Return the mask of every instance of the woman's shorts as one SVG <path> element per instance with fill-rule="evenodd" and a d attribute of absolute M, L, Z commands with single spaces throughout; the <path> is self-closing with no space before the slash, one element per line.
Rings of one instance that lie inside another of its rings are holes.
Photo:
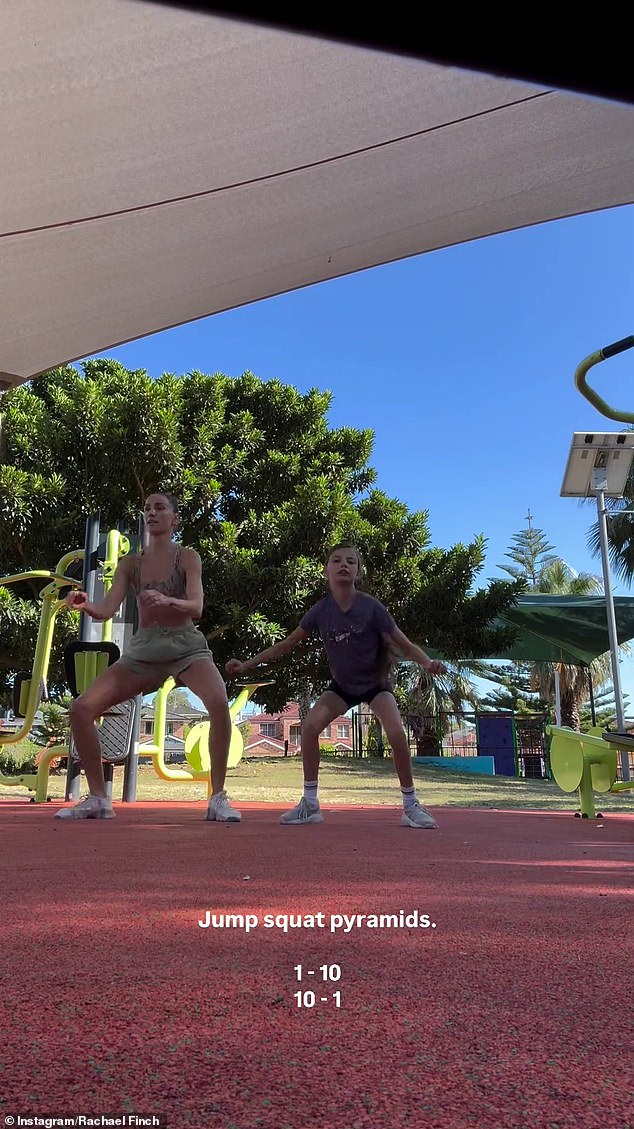
<path fill-rule="evenodd" d="M 202 632 L 193 623 L 183 628 L 173 628 L 154 626 L 140 628 L 133 637 L 127 649 L 119 660 L 120 664 L 129 668 L 137 674 L 154 681 L 159 688 L 170 676 L 179 681 L 178 676 L 182 673 L 194 662 L 203 659 L 213 663 L 213 655 Z"/>

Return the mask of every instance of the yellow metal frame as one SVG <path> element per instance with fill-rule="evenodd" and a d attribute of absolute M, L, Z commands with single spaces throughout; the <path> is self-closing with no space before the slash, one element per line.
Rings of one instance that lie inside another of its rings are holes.
<path fill-rule="evenodd" d="M 159 778 L 166 781 L 193 782 L 205 782 L 207 786 L 207 797 L 211 796 L 212 786 L 209 746 L 210 721 L 198 723 L 188 734 L 185 741 L 185 755 L 191 767 L 173 768 L 165 763 L 165 749 L 167 701 L 169 693 L 175 685 L 175 680 L 170 678 L 158 689 L 154 702 L 153 743 L 138 744 L 138 757 L 152 757 L 154 769 Z M 241 692 L 229 706 L 232 728 L 231 741 L 227 768 L 235 767 L 241 760 L 244 750 L 244 738 L 234 721 L 252 695 L 258 688 L 267 683 L 255 682 L 242 688 Z"/>
<path fill-rule="evenodd" d="M 581 818 L 597 818 L 593 792 L 606 793 L 615 793 L 634 788 L 634 781 L 617 781 L 617 750 L 631 746 L 619 746 L 616 741 L 607 742 L 601 737 L 602 729 L 594 728 L 588 733 L 583 733 L 564 727 L 549 726 L 546 731 L 551 735 L 550 766 L 555 781 L 564 793 L 578 790 Z"/>

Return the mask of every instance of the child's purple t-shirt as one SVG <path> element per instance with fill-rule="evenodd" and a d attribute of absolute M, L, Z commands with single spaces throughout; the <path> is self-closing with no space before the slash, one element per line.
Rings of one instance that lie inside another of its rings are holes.
<path fill-rule="evenodd" d="M 331 595 L 324 597 L 305 614 L 299 625 L 307 633 L 318 632 L 325 648 L 332 676 L 342 689 L 353 695 L 362 694 L 378 685 L 387 684 L 387 649 L 381 633 L 392 633 L 396 627 L 393 617 L 380 602 L 365 593 L 357 592 L 352 607 L 344 613 Z"/>

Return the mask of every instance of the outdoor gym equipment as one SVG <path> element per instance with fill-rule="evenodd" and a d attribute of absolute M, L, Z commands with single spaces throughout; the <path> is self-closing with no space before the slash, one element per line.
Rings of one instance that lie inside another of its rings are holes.
<path fill-rule="evenodd" d="M 208 791 L 208 799 L 211 794 L 212 786 L 209 744 L 210 721 L 198 722 L 186 735 L 184 749 L 187 766 L 173 767 L 165 762 L 165 746 L 167 703 L 169 694 L 175 685 L 174 679 L 170 678 L 159 689 L 154 699 L 154 717 L 152 743 L 139 744 L 138 752 L 139 758 L 152 757 L 154 769 L 159 778 L 168 781 L 179 781 L 206 782 Z M 256 689 L 268 683 L 254 682 L 243 686 L 239 694 L 229 707 L 232 726 L 230 747 L 227 768 L 237 767 L 242 758 L 244 750 L 244 737 L 234 722 Z"/>
<path fill-rule="evenodd" d="M 136 765 L 139 757 L 152 757 L 155 773 L 164 781 L 205 782 L 210 796 L 212 788 L 210 758 L 208 748 L 210 722 L 197 723 L 187 735 L 184 749 L 187 767 L 171 767 L 165 760 L 166 714 L 168 694 L 176 682 L 169 678 L 156 693 L 152 744 L 137 745 L 140 703 L 133 698 L 110 709 L 98 723 L 106 781 L 111 789 L 113 765 L 124 765 L 124 801 L 133 802 L 136 798 Z M 24 721 L 16 733 L 0 732 L 0 746 L 21 741 L 31 730 L 45 687 L 53 639 L 55 619 L 64 603 L 69 588 L 85 589 L 91 593 L 97 568 L 99 536 L 98 517 L 88 519 L 85 548 L 64 554 L 54 571 L 38 570 L 0 578 L 0 586 L 41 577 L 51 582 L 40 592 L 42 603 L 35 656 L 31 673 L 22 672 L 14 679 L 13 698 L 14 713 Z M 73 698 L 83 693 L 100 673 L 119 658 L 120 649 L 112 640 L 113 620 L 99 624 L 101 638 L 97 640 L 84 637 L 66 647 L 64 658 L 67 680 Z M 0 784 L 25 787 L 35 793 L 34 802 L 46 802 L 50 767 L 54 760 L 66 760 L 69 786 L 78 779 L 80 767 L 71 744 L 44 748 L 36 758 L 36 772 L 11 776 L 0 774 Z M 105 594 L 111 586 L 119 559 L 130 551 L 130 540 L 115 528 L 105 535 L 102 583 Z M 257 688 L 267 683 L 255 682 L 244 685 L 236 699 L 229 705 L 232 727 L 228 767 L 236 767 L 244 753 L 244 739 L 234 721 Z M 65 573 L 75 561 L 83 561 L 84 576 L 81 581 Z M 88 574 L 93 574 L 89 585 Z"/>
<path fill-rule="evenodd" d="M 50 581 L 39 594 L 42 601 L 36 648 L 31 673 L 21 672 L 15 677 L 13 689 L 13 710 L 16 717 L 21 719 L 22 725 L 14 732 L 0 732 L 0 748 L 22 741 L 30 732 L 45 688 L 56 616 L 65 604 L 65 597 L 61 594 L 66 590 L 81 587 L 81 582 L 64 572 L 76 561 L 83 559 L 83 550 L 77 550 L 63 555 L 54 570 L 33 570 L 0 578 L 0 586 L 4 587 L 23 581 L 44 579 Z M 15 776 L 0 774 L 0 784 L 11 786 L 23 786 L 35 791 L 39 802 L 46 799 L 46 784 L 38 770 L 38 774 L 26 774 Z"/>
<path fill-rule="evenodd" d="M 634 347 L 634 334 L 612 344 L 604 347 L 587 356 L 578 366 L 575 373 L 575 385 L 584 397 L 603 415 L 617 421 L 629 423 L 634 423 L 634 413 L 621 411 L 610 406 L 587 383 L 586 376 L 591 368 L 600 363 Z"/>
<path fill-rule="evenodd" d="M 582 818 L 601 818 L 601 813 L 595 810 L 594 793 L 616 793 L 634 788 L 634 781 L 617 781 L 617 749 L 622 747 L 620 743 L 608 744 L 606 735 L 600 727 L 596 727 L 588 733 L 581 733 L 566 727 L 549 726 L 547 731 L 551 736 L 550 765 L 553 778 L 562 791 L 570 793 L 578 790 L 580 809 L 575 815 Z M 610 737 L 618 739 L 618 735 L 610 733 Z"/>
<path fill-rule="evenodd" d="M 616 629 L 607 562 L 608 555 L 603 493 L 597 490 L 606 595 L 606 611 L 610 640 L 617 715 L 617 722 L 623 731 L 616 732 L 595 727 L 588 733 L 581 733 L 565 727 L 549 727 L 548 731 L 551 735 L 550 764 L 553 777 L 560 788 L 566 792 L 578 791 L 581 811 L 575 814 L 583 818 L 594 818 L 599 816 L 595 809 L 593 792 L 614 793 L 634 788 L 634 782 L 629 779 L 629 749 L 634 747 L 634 737 L 624 732 L 623 715 L 619 676 Z M 602 415 L 620 422 L 634 423 L 634 413 L 621 411 L 610 406 L 587 384 L 586 375 L 597 364 L 634 347 L 634 336 L 628 336 L 589 355 L 579 364 L 575 373 L 575 383 L 578 390 Z M 621 754 L 623 781 L 617 781 L 617 753 Z"/>
<path fill-rule="evenodd" d="M 63 606 L 68 589 L 84 587 L 84 581 L 68 575 L 66 571 L 74 562 L 83 561 L 86 573 L 86 551 L 77 549 L 64 555 L 53 571 L 35 570 L 0 578 L 0 586 L 33 579 L 47 579 L 51 582 L 39 593 L 42 603 L 35 654 L 31 673 L 21 672 L 15 677 L 13 691 L 13 709 L 16 717 L 22 719 L 22 724 L 14 733 L 0 732 L 0 746 L 17 743 L 25 738 L 30 732 L 45 689 L 54 633 L 55 619 Z M 75 697 L 84 691 L 99 673 L 119 658 L 119 648 L 108 639 L 112 624 L 106 624 L 102 641 L 97 643 L 81 642 L 70 644 L 64 654 L 66 671 L 71 691 Z M 36 758 L 36 773 L 21 774 L 16 776 L 0 775 L 0 783 L 9 786 L 23 786 L 35 793 L 35 802 L 46 802 L 49 771 L 52 760 L 69 758 L 69 745 L 61 745 L 43 749 Z M 104 583 L 106 587 L 111 583 L 119 557 L 129 552 L 129 541 L 117 530 L 111 530 L 107 536 L 104 566 Z"/>

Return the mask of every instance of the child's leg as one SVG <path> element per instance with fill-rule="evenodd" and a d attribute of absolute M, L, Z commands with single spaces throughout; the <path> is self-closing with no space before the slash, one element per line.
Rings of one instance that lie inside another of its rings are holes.
<path fill-rule="evenodd" d="M 411 766 L 411 755 L 399 710 L 394 696 L 389 691 L 377 695 L 370 704 L 370 708 L 382 725 L 392 749 L 393 759 L 401 788 L 413 791 L 414 787 Z"/>
<path fill-rule="evenodd" d="M 404 812 L 402 821 L 410 826 L 435 828 L 436 824 L 433 819 L 418 802 L 411 769 L 411 755 L 399 710 L 394 695 L 384 691 L 371 700 L 370 707 L 382 725 L 392 749 L 393 760 L 400 784 Z"/>
<path fill-rule="evenodd" d="M 320 757 L 319 736 L 332 720 L 346 711 L 348 707 L 344 701 L 338 695 L 331 691 L 326 691 L 309 711 L 302 725 L 301 740 L 304 782 L 317 782 L 319 769 Z"/>
<path fill-rule="evenodd" d="M 319 808 L 318 795 L 318 779 L 320 755 L 319 737 L 324 728 L 336 717 L 345 712 L 348 707 L 344 700 L 332 691 L 326 691 L 308 713 L 302 725 L 302 754 L 304 785 L 302 798 L 295 807 L 281 816 L 280 823 L 290 825 L 301 825 L 320 822 L 324 819 Z"/>

